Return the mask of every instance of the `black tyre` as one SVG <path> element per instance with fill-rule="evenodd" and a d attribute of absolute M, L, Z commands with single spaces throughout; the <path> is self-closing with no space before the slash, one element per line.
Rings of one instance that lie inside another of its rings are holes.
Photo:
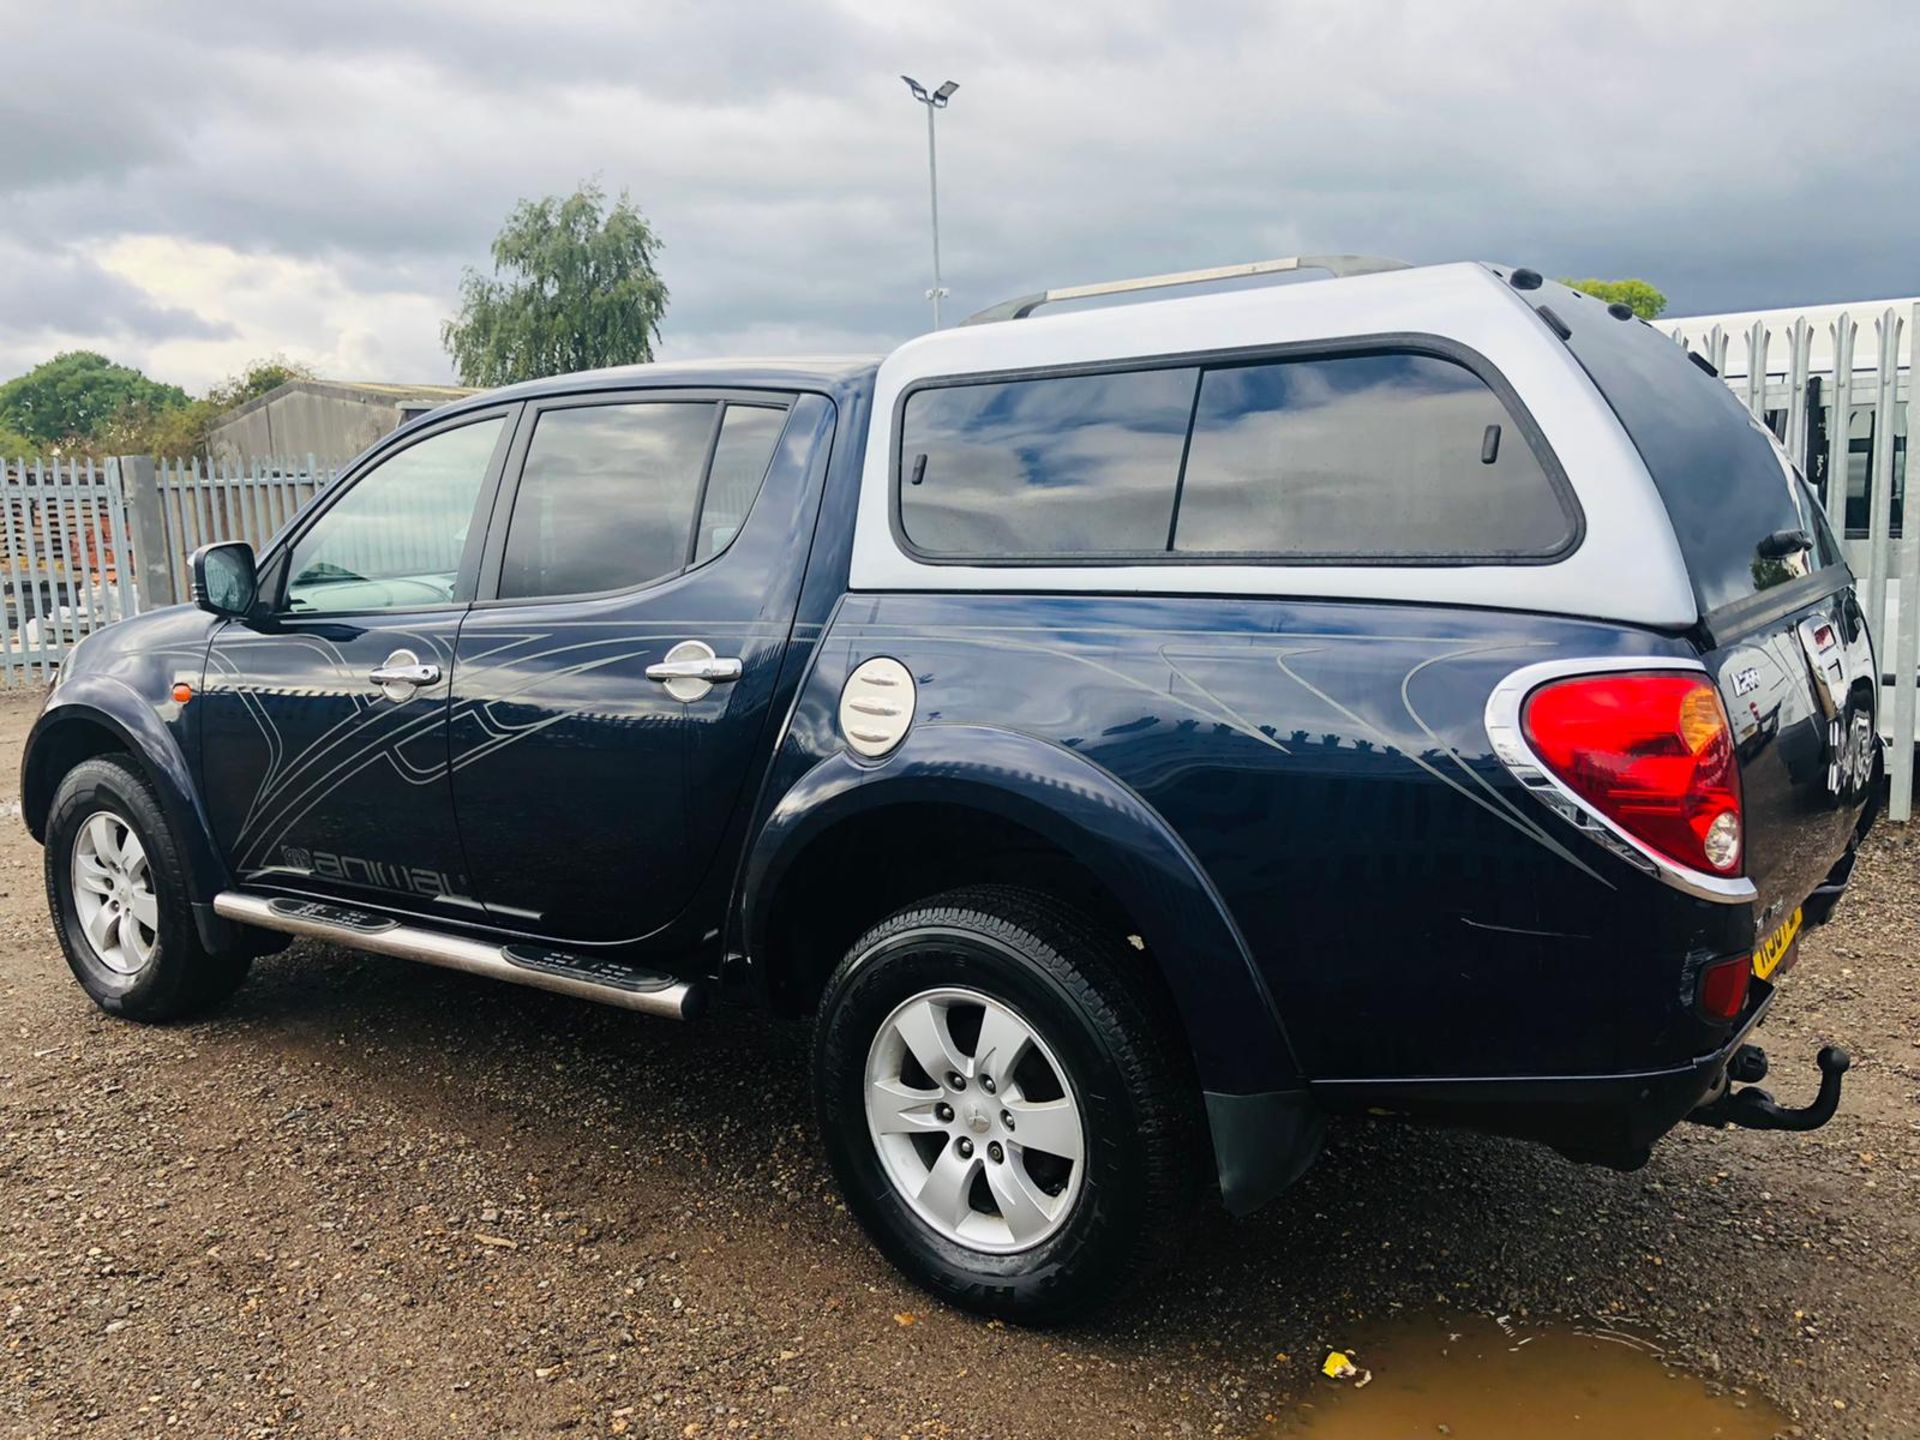
<path fill-rule="evenodd" d="M 988 886 L 944 895 L 898 913 L 859 938 L 829 981 L 815 1022 L 813 1082 L 825 1143 L 848 1205 L 892 1262 L 935 1295 L 969 1309 L 1030 1323 L 1048 1323 L 1104 1302 L 1152 1269 L 1186 1234 L 1204 1176 L 1203 1124 L 1189 1058 L 1133 953 L 1072 910 L 1030 892 Z"/>
<path fill-rule="evenodd" d="M 165 814 L 145 777 L 128 760 L 109 755 L 83 761 L 64 777 L 53 799 L 46 829 L 44 860 L 49 906 L 66 959 L 76 978 L 100 1008 L 119 1017 L 148 1022 L 175 1020 L 199 1013 L 225 999 L 243 980 L 250 962 L 246 953 L 216 954 L 203 947 L 192 915 L 182 860 Z"/>

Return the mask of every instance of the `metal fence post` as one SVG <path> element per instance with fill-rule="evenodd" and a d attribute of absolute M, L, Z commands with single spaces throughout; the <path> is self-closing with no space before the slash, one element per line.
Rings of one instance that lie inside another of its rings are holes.
<path fill-rule="evenodd" d="M 1917 689 L 1920 684 L 1920 515 L 1914 507 L 1916 468 L 1911 438 L 1906 469 L 1901 536 L 1893 572 L 1898 584 L 1897 634 L 1889 638 L 1892 662 L 1889 668 L 1893 677 L 1892 747 L 1889 759 L 1889 820 L 1904 823 L 1911 819 L 1914 781 Z M 1908 436 L 1920 435 L 1920 388 L 1910 367 L 1906 411 Z M 1915 353 L 1920 356 L 1920 304 L 1914 305 L 1909 333 L 1915 342 Z M 1891 451 L 1893 437 L 1889 434 L 1885 442 Z"/>
<path fill-rule="evenodd" d="M 104 479 L 108 519 L 110 562 L 113 570 L 116 619 L 131 616 L 139 610 L 139 580 L 132 572 L 132 540 L 125 497 L 124 482 L 118 458 L 109 458 L 106 463 Z"/>
<path fill-rule="evenodd" d="M 1836 528 L 1844 539 L 1850 479 L 1850 449 L 1853 394 L 1853 353 L 1856 324 L 1844 311 L 1831 326 L 1834 348 L 1834 366 L 1827 418 L 1828 457 L 1826 493 L 1823 498 L 1830 517 L 1835 517 Z"/>
<path fill-rule="evenodd" d="M 138 568 L 141 610 L 145 611 L 178 602 L 174 575 L 154 458 L 146 455 L 120 456 L 118 462 L 132 530 L 134 560 Z"/>
<path fill-rule="evenodd" d="M 1807 399 L 1813 329 L 1802 315 L 1796 318 L 1788 333 L 1789 353 L 1788 396 L 1783 444 L 1796 464 L 1805 465 L 1809 416 Z"/>
<path fill-rule="evenodd" d="M 1748 370 L 1746 389 L 1746 405 L 1752 415 L 1762 425 L 1766 425 L 1766 397 L 1768 353 L 1770 334 L 1765 321 L 1755 321 L 1747 336 Z"/>
<path fill-rule="evenodd" d="M 1869 482 L 1867 596 L 1865 601 L 1870 630 L 1885 643 L 1887 582 L 1891 569 L 1891 527 L 1895 402 L 1898 368 L 1898 348 L 1904 321 L 1891 306 L 1875 324 L 1878 348 L 1871 465 Z"/>

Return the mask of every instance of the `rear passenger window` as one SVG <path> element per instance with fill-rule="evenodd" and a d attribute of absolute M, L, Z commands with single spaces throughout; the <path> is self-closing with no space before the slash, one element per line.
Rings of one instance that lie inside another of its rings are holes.
<path fill-rule="evenodd" d="M 755 500 L 786 419 L 786 411 L 779 409 L 729 404 L 725 410 L 704 499 L 694 558 L 696 564 L 724 551 L 736 536 Z"/>
<path fill-rule="evenodd" d="M 908 396 L 902 419 L 900 518 L 905 535 L 916 548 L 935 555 L 1008 557 L 1069 556 L 1164 551 L 1168 545 L 1176 483 L 1198 372 L 1188 368 L 924 388 Z"/>
<path fill-rule="evenodd" d="M 528 448 L 508 530 L 498 594 L 503 598 L 528 598 L 591 593 L 635 586 L 670 575 L 686 566 L 700 485 L 717 410 L 713 403 L 636 403 L 577 407 L 541 412 Z"/>
<path fill-rule="evenodd" d="M 785 408 L 758 404 L 661 401 L 572 407 L 540 413 L 526 454 L 509 524 L 498 591 L 499 598 L 535 599 L 633 588 L 665 578 L 723 553 L 739 532 L 758 494 L 787 415 Z"/>
<path fill-rule="evenodd" d="M 1572 521 L 1532 449 L 1500 400 L 1474 372 L 1452 361 L 1421 354 L 1383 352 L 1209 370 L 1202 379 L 1172 548 L 1178 553 L 1327 558 L 1449 558 L 1541 556 L 1558 550 L 1572 537 Z"/>

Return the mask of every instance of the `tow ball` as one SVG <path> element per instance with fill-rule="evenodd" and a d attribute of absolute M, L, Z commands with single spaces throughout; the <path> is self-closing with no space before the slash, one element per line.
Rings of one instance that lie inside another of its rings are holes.
<path fill-rule="evenodd" d="M 1753 1083 L 1765 1078 L 1768 1071 L 1767 1056 L 1758 1046 L 1742 1044 L 1728 1063 L 1725 1085 L 1717 1097 L 1693 1110 L 1686 1118 L 1695 1123 L 1714 1126 L 1730 1125 L 1761 1130 L 1809 1131 L 1824 1125 L 1836 1112 L 1841 1095 L 1842 1078 L 1851 1066 L 1850 1054 L 1840 1046 L 1824 1046 L 1815 1057 L 1821 1076 L 1818 1094 L 1809 1105 L 1798 1109 L 1779 1106 L 1770 1092 Z M 1746 1082 L 1736 1089 L 1732 1082 Z"/>

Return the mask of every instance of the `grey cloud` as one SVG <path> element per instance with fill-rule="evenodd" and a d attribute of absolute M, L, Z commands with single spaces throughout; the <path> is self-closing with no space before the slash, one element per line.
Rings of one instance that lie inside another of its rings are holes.
<path fill-rule="evenodd" d="M 86 258 L 46 245 L 44 237 L 27 237 L 28 244 L 0 232 L 0 326 L 13 344 L 32 334 L 149 341 L 177 339 L 222 339 L 233 333 L 230 326 L 208 320 L 188 310 L 161 304 L 141 289 Z"/>
<path fill-rule="evenodd" d="M 85 106 L 59 87 L 13 89 L 0 157 L 0 237 L 25 240 L 27 219 L 69 242 L 155 232 L 332 263 L 356 285 L 452 298 L 462 265 L 485 266 L 492 231 L 518 197 L 566 190 L 585 175 L 631 191 L 665 236 L 669 347 L 706 351 L 731 335 L 903 336 L 924 326 L 927 265 L 924 122 L 895 76 L 962 82 L 940 124 L 944 251 L 955 313 L 1041 285 L 1322 249 L 1519 260 L 1556 273 L 1645 274 L 1692 311 L 1901 293 L 1919 289 L 1905 241 L 1920 225 L 1920 172 L 1904 80 L 1920 65 L 1920 29 L 1901 0 L 1864 0 L 1844 12 L 1746 3 L 1286 3 L 1119 0 L 1074 6 L 998 0 L 963 5 L 646 3 L 338 0 L 329 6 L 172 5 L 41 9 L 10 56 L 13 74 L 56 74 L 77 53 L 89 58 Z"/>
<path fill-rule="evenodd" d="M 87 103 L 51 107 L 29 87 L 17 85 L 0 97 L 0 186 L 17 191 L 61 188 L 85 181 L 113 181 L 141 164 L 154 163 L 166 155 L 165 143 L 153 127 L 130 123 L 132 111 L 116 113 Z"/>

